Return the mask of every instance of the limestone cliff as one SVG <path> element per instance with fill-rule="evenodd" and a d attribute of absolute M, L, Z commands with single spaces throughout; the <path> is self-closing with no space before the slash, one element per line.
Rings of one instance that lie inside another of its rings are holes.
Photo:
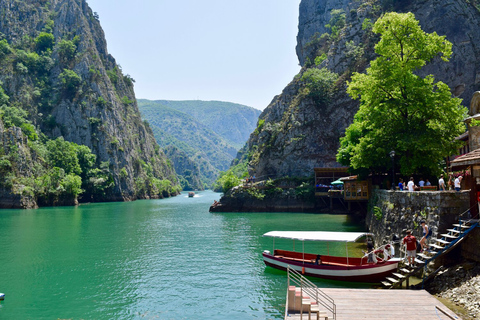
<path fill-rule="evenodd" d="M 152 185 L 152 181 L 170 181 L 174 187 L 178 184 L 173 169 L 156 143 L 150 128 L 143 123 L 137 105 L 133 86 L 134 80 L 129 76 L 123 74 L 120 67 L 108 52 L 105 37 L 99 21 L 85 0 L 1 0 L 0 5 L 0 40 L 5 40 L 0 55 L 0 86 L 9 98 L 8 105 L 28 111 L 29 120 L 37 130 L 51 139 L 62 136 L 65 140 L 88 146 L 97 157 L 97 164 L 106 163 L 114 183 L 105 195 L 87 200 L 99 200 L 118 201 L 163 196 Z"/>
<path fill-rule="evenodd" d="M 358 102 L 351 99 L 346 93 L 346 82 L 354 71 L 363 72 L 375 56 L 373 47 L 378 39 L 364 24 L 373 23 L 383 13 L 388 11 L 413 12 L 426 32 L 436 32 L 440 35 L 446 35 L 447 39 L 453 43 L 453 55 L 447 64 L 438 60 L 424 67 L 421 71 L 423 75 L 433 74 L 437 80 L 441 80 L 450 86 L 453 94 L 464 99 L 464 105 L 468 104 L 473 93 L 480 88 L 480 47 L 478 46 L 480 17 L 479 7 L 476 1 L 450 0 L 401 0 L 397 1 L 379 0 L 302 0 L 300 4 L 299 27 L 296 50 L 302 69 L 300 73 L 283 91 L 280 95 L 276 96 L 260 116 L 257 130 L 252 133 L 248 142 L 249 152 L 249 171 L 258 177 L 309 176 L 313 174 L 313 167 L 334 167 L 339 166 L 335 159 L 340 139 L 358 109 Z M 308 78 L 304 76 L 310 70 L 323 68 L 336 75 L 335 81 L 330 85 L 326 99 L 320 100 L 309 92 Z"/>

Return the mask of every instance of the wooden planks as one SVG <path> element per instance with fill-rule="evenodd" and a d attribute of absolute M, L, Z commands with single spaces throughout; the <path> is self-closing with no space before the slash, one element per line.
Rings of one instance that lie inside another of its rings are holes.
<path fill-rule="evenodd" d="M 443 314 L 436 309 L 437 305 L 453 317 L 461 319 L 434 297 L 424 290 L 392 290 L 370 289 L 353 289 L 321 288 L 322 291 L 334 299 L 336 305 L 337 315 L 337 320 L 370 319 L 385 319 L 383 320 L 396 319 L 423 320 L 428 319 L 451 320 L 448 316 Z"/>

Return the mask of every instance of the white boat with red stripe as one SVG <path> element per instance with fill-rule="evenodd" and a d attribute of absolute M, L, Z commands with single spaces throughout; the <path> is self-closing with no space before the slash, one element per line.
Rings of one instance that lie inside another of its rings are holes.
<path fill-rule="evenodd" d="M 274 248 L 273 254 L 269 251 L 265 250 L 263 253 L 263 258 L 266 265 L 281 270 L 286 270 L 288 266 L 305 275 L 320 278 L 354 282 L 380 282 L 397 270 L 400 259 L 394 257 L 393 245 L 384 245 L 377 249 L 370 252 L 370 259 L 368 254 L 360 258 L 348 256 L 348 243 L 357 241 L 373 234 L 361 232 L 337 232 L 315 231 L 272 231 L 263 235 L 266 237 L 289 239 L 302 241 L 302 252 L 282 250 Z M 312 241 L 345 242 L 346 256 L 336 256 L 308 253 L 304 252 L 304 241 Z"/>

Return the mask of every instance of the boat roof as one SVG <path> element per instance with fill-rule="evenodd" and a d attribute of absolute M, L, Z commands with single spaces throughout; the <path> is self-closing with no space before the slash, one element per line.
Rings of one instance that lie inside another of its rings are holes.
<path fill-rule="evenodd" d="M 317 231 L 271 231 L 264 234 L 263 236 L 270 237 L 290 239 L 296 240 L 307 241 L 326 241 L 349 242 L 354 242 L 364 236 L 369 235 L 373 235 L 372 233 L 360 232 L 339 232 Z"/>

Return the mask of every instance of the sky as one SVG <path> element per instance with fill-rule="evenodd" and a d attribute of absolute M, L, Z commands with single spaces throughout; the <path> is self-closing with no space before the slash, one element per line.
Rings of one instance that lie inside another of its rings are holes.
<path fill-rule="evenodd" d="M 108 51 L 121 66 L 124 74 L 129 74 L 135 81 L 136 98 L 155 100 L 217 100 L 242 104 L 262 110 L 267 107 L 276 94 L 280 94 L 284 88 L 301 69 L 295 51 L 300 0 L 127 0 L 86 0 L 93 11 L 98 13 L 107 41 Z"/>

